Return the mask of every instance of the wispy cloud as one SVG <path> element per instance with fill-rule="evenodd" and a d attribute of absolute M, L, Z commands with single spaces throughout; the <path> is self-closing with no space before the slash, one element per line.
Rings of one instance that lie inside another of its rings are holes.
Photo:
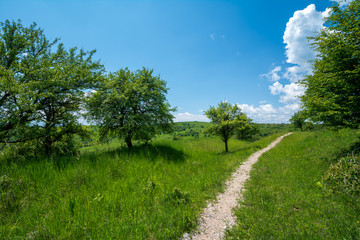
<path fill-rule="evenodd" d="M 215 40 L 215 33 L 211 33 L 213 34 L 210 34 L 210 38 L 213 40 Z"/>
<path fill-rule="evenodd" d="M 260 75 L 262 77 L 264 77 L 272 81 L 279 81 L 281 78 L 279 74 L 282 69 L 282 67 L 281 66 L 277 66 L 273 68 L 269 73 Z"/>

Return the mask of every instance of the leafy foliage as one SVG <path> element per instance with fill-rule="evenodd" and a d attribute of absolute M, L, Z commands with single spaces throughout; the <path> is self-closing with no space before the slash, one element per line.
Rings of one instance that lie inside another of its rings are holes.
<path fill-rule="evenodd" d="M 88 111 L 87 118 L 99 124 L 101 135 L 105 136 L 108 134 L 116 136 L 125 141 L 128 147 L 132 147 L 132 140 L 140 140 L 149 141 L 152 137 L 161 132 L 169 132 L 172 130 L 173 116 L 170 112 L 175 110 L 168 103 L 165 95 L 167 92 L 166 83 L 158 77 L 152 76 L 154 70 L 143 69 L 132 72 L 126 68 L 111 74 L 104 80 L 98 90 L 87 99 L 86 106 Z"/>
<path fill-rule="evenodd" d="M 303 128 L 305 124 L 306 116 L 304 112 L 305 111 L 298 111 L 300 112 L 295 112 L 293 116 L 290 119 L 291 125 L 292 123 L 295 128 L 300 128 L 301 131 L 303 131 Z"/>
<path fill-rule="evenodd" d="M 86 52 L 81 49 L 78 53 L 76 48 L 65 49 L 63 44 L 58 44 L 54 52 L 55 46 L 58 40 L 51 42 L 47 39 L 42 30 L 37 27 L 35 23 L 27 28 L 22 26 L 20 21 L 16 22 L 7 21 L 2 24 L 2 30 L 0 34 L 0 138 L 1 142 L 24 142 L 37 139 L 47 155 L 52 156 L 54 144 L 59 142 L 75 134 L 85 135 L 85 131 L 77 120 L 84 94 L 84 90 L 96 86 L 102 77 L 103 67 L 99 62 L 93 62 L 92 58 L 95 51 Z"/>
<path fill-rule="evenodd" d="M 241 110 L 236 104 L 232 106 L 230 103 L 224 101 L 224 102 L 219 103 L 218 107 L 211 106 L 210 109 L 205 112 L 205 114 L 211 121 L 212 125 L 207 128 L 207 132 L 216 135 L 220 136 L 222 140 L 225 144 L 225 151 L 228 152 L 228 140 L 235 134 L 236 130 L 246 127 L 244 126 L 249 122 L 245 114 L 241 112 Z"/>
<path fill-rule="evenodd" d="M 236 135 L 238 139 L 243 140 L 253 141 L 257 139 L 257 136 L 260 132 L 259 124 L 254 123 L 253 124 L 252 119 L 248 118 L 248 121 L 243 128 L 241 128 L 236 131 Z"/>
<path fill-rule="evenodd" d="M 358 127 L 360 120 L 360 44 L 359 40 L 360 32 L 360 0 L 354 0 L 345 7 L 340 7 L 339 4 L 332 6 L 330 15 L 326 20 L 327 28 L 323 29 L 318 36 L 312 39 L 314 48 L 318 52 L 318 56 L 314 63 L 314 73 L 306 78 L 301 82 L 307 89 L 302 99 L 303 108 L 308 112 L 309 116 L 313 121 L 322 122 L 328 125 L 335 126 L 341 126 Z"/>

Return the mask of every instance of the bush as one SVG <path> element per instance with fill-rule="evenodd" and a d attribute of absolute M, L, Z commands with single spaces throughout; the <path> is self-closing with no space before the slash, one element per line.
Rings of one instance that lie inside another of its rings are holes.
<path fill-rule="evenodd" d="M 174 135 L 173 138 L 173 140 L 180 140 L 182 138 L 179 136 Z"/>
<path fill-rule="evenodd" d="M 33 159 L 37 157 L 42 157 L 46 155 L 45 149 L 43 147 L 43 143 L 38 139 L 20 143 L 4 144 L 0 146 L 0 165 L 2 164 L 14 162 L 25 162 L 28 160 Z M 81 142 L 73 136 L 65 136 L 60 140 L 53 144 L 53 154 L 57 156 L 73 155 L 77 155 L 81 146 Z"/>
<path fill-rule="evenodd" d="M 325 174 L 323 178 L 324 183 L 326 188 L 335 193 L 343 192 L 352 195 L 360 195 L 360 187 L 359 183 L 360 179 L 360 156 L 354 156 L 350 157 L 341 158 L 340 161 L 335 164 L 333 164 Z"/>

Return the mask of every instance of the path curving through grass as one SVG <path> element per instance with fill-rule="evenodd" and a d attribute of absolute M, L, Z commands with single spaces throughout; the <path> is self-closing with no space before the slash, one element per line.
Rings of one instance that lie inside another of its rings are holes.
<path fill-rule="evenodd" d="M 184 234 L 182 239 L 184 240 L 195 239 L 193 240 L 202 239 L 221 239 L 224 235 L 226 229 L 231 227 L 236 223 L 236 218 L 233 214 L 232 210 L 238 205 L 238 199 L 242 197 L 241 191 L 243 190 L 244 184 L 249 177 L 253 164 L 255 164 L 260 156 L 264 153 L 275 147 L 282 139 L 293 133 L 288 133 L 278 138 L 265 148 L 258 151 L 252 155 L 235 171 L 230 179 L 225 183 L 226 187 L 225 191 L 217 196 L 216 201 L 210 202 L 201 214 L 199 220 L 200 224 L 198 230 L 191 234 L 187 233 Z"/>

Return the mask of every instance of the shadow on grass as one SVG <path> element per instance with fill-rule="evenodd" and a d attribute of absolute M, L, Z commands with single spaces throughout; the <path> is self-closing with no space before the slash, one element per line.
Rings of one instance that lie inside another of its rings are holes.
<path fill-rule="evenodd" d="M 184 152 L 173 148 L 173 147 L 165 145 L 154 145 L 150 144 L 146 145 L 145 144 L 141 145 L 136 145 L 131 148 L 124 147 L 120 147 L 108 150 L 96 152 L 86 153 L 82 154 L 82 157 L 88 159 L 93 162 L 101 161 L 101 158 L 114 157 L 118 156 L 120 159 L 125 157 L 130 160 L 135 161 L 141 159 L 146 159 L 150 161 L 156 161 L 161 159 L 170 162 L 179 163 L 185 161 L 185 156 Z"/>
<path fill-rule="evenodd" d="M 126 154 L 129 156 L 133 156 L 141 158 L 145 158 L 151 161 L 155 161 L 159 159 L 162 159 L 166 161 L 178 163 L 179 162 L 184 162 L 185 160 L 185 156 L 184 152 L 181 151 L 169 146 L 165 145 L 152 145 L 148 144 L 150 145 L 141 145 L 135 146 L 131 149 L 125 148 L 120 149 L 120 151 L 118 151 L 122 156 L 122 154 Z"/>
<path fill-rule="evenodd" d="M 78 155 L 59 156 L 55 156 L 49 159 L 45 156 L 39 156 L 27 158 L 15 158 L 3 160 L 0 163 L 3 165 L 9 166 L 13 164 L 24 167 L 30 164 L 42 164 L 44 163 L 51 164 L 60 171 L 66 168 L 70 165 L 76 164 L 80 161 L 88 161 L 94 164 L 104 159 L 117 157 L 121 160 L 126 158 L 131 161 L 136 161 L 145 159 L 148 161 L 157 161 L 161 160 L 176 163 L 180 163 L 185 161 L 185 155 L 183 151 L 178 150 L 166 145 L 152 145 L 137 145 L 129 149 L 126 147 L 120 147 L 107 150 L 95 151 L 85 153 Z"/>

